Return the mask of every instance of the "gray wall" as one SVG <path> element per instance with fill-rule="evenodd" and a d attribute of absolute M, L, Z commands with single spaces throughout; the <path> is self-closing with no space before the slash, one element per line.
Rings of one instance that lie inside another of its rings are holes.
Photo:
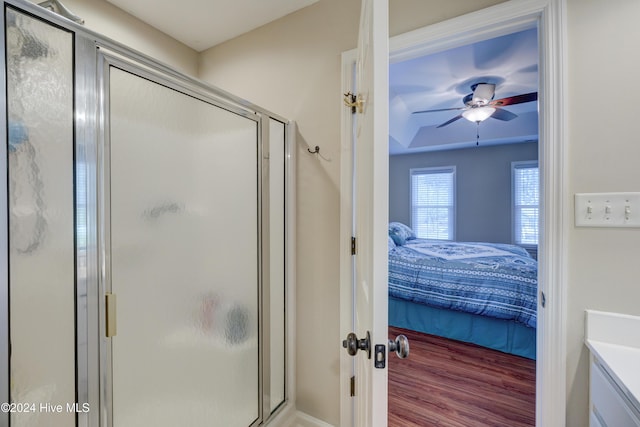
<path fill-rule="evenodd" d="M 456 166 L 456 226 L 455 237 L 457 241 L 478 241 L 512 243 L 511 178 L 511 162 L 515 161 L 534 160 L 538 159 L 538 144 L 534 142 L 506 145 L 482 146 L 462 149 L 390 156 L 389 165 L 389 221 L 398 221 L 410 225 L 410 197 L 409 170 L 413 168 L 443 166 Z"/>

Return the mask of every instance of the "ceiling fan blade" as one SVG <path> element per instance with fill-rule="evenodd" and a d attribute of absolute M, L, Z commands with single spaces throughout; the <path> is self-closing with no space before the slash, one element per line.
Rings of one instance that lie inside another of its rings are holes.
<path fill-rule="evenodd" d="M 453 118 L 444 123 L 440 124 L 442 125 L 437 126 L 437 128 L 440 128 L 448 125 L 458 120 L 463 117 L 461 114 L 457 116 L 456 116 Z"/>
<path fill-rule="evenodd" d="M 426 113 L 435 112 L 440 112 L 447 111 L 462 110 L 466 108 L 464 107 L 459 107 L 454 108 L 450 108 L 438 109 L 426 110 L 416 111 L 411 114 L 414 114 Z"/>
<path fill-rule="evenodd" d="M 475 86 L 473 91 L 472 102 L 475 103 L 486 104 L 490 102 L 493 97 L 495 93 L 495 84 L 480 83 Z"/>
<path fill-rule="evenodd" d="M 509 121 L 518 117 L 517 115 L 509 111 L 500 108 L 496 108 L 494 112 L 490 117 L 500 120 L 505 121 Z"/>
<path fill-rule="evenodd" d="M 499 107 L 517 104 L 535 101 L 539 98 L 537 92 L 533 92 L 531 93 L 523 94 L 504 98 L 496 100 L 490 102 L 489 105 L 493 106 L 497 106 Z"/>

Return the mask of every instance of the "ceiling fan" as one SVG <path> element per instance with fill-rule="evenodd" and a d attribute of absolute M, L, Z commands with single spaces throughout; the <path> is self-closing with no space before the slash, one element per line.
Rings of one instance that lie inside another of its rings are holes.
<path fill-rule="evenodd" d="M 459 110 L 463 110 L 460 114 L 436 127 L 439 128 L 446 126 L 462 118 L 478 123 L 490 117 L 504 121 L 508 121 L 517 117 L 517 115 L 507 110 L 501 108 L 506 106 L 535 101 L 537 100 L 537 92 L 534 92 L 493 100 L 495 93 L 495 84 L 485 83 L 476 83 L 471 86 L 472 93 L 467 95 L 462 99 L 466 107 L 425 110 L 413 112 L 413 114 Z"/>

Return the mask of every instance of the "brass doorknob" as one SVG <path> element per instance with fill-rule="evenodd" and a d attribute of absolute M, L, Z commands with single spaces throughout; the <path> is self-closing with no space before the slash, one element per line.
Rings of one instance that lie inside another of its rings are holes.
<path fill-rule="evenodd" d="M 366 337 L 362 339 L 358 339 L 356 334 L 352 332 L 348 334 L 346 339 L 342 341 L 342 346 L 346 349 L 349 355 L 354 356 L 357 354 L 358 350 L 362 350 L 367 352 L 368 358 L 372 357 L 371 356 L 370 339 L 370 333 L 367 331 Z"/>

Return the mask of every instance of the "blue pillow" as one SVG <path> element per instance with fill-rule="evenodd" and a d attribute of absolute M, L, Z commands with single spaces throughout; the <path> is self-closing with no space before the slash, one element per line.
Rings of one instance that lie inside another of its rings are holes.
<path fill-rule="evenodd" d="M 404 234 L 397 230 L 390 230 L 389 232 L 389 236 L 397 246 L 401 246 L 405 244 L 406 242 L 406 238 Z"/>
<path fill-rule="evenodd" d="M 396 245 L 392 237 L 390 236 L 388 236 L 388 251 L 391 251 L 394 247 L 395 249 Z"/>
<path fill-rule="evenodd" d="M 416 239 L 416 235 L 411 228 L 404 224 L 399 222 L 390 222 L 389 225 L 389 234 L 397 245 L 404 245 L 407 240 L 411 240 Z"/>

